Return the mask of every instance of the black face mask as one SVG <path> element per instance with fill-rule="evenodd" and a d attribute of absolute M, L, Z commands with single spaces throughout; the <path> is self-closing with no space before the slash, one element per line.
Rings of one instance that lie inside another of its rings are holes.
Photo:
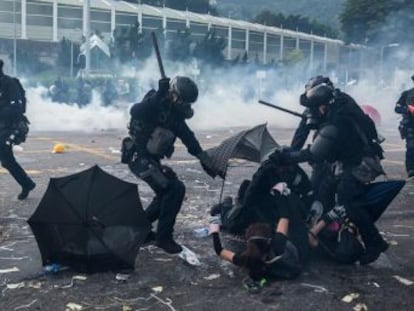
<path fill-rule="evenodd" d="M 320 107 L 310 107 L 306 112 L 307 121 L 306 124 L 307 125 L 309 129 L 318 129 L 319 125 L 322 123 L 324 118 L 322 114 L 320 113 L 319 108 Z"/>
<path fill-rule="evenodd" d="M 176 106 L 179 113 L 183 115 L 185 119 L 190 119 L 194 114 L 191 103 L 186 103 L 182 101 L 177 101 Z"/>

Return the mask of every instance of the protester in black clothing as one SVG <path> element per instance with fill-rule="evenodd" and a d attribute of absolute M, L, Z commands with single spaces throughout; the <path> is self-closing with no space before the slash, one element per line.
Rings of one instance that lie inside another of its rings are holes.
<path fill-rule="evenodd" d="M 161 159 L 171 157 L 174 151 L 174 143 L 177 137 L 184 143 L 189 153 L 199 159 L 203 168 L 210 176 L 214 177 L 218 174 L 213 167 L 210 157 L 204 152 L 194 134 L 185 121 L 193 116 L 192 104 L 198 99 L 198 89 L 196 85 L 190 78 L 178 76 L 171 81 L 166 78 L 159 81 L 158 91 L 152 90 L 146 94 L 142 102 L 133 105 L 130 111 L 131 119 L 129 128 L 130 138 L 124 139 L 123 146 L 123 162 L 128 164 L 132 172 L 138 177 L 146 182 L 152 188 L 156 195 L 146 210 L 146 214 L 151 223 L 158 219 L 158 225 L 156 235 L 156 245 L 170 253 L 179 253 L 183 248 L 173 240 L 173 228 L 184 198 L 185 187 L 171 168 L 161 164 Z"/>
<path fill-rule="evenodd" d="M 395 108 L 395 112 L 402 115 L 402 119 L 399 126 L 399 130 L 401 135 L 401 138 L 406 140 L 406 151 L 405 164 L 408 177 L 414 177 L 414 88 L 412 88 L 403 92 L 397 102 Z M 414 75 L 410 78 L 414 81 Z"/>
<path fill-rule="evenodd" d="M 324 215 L 323 221 L 325 225 L 336 219 L 342 219 L 344 214 L 359 228 L 365 247 L 365 251 L 360 258 L 360 264 L 367 264 L 376 260 L 382 252 L 388 248 L 388 244 L 383 240 L 367 211 L 360 207 L 353 205 L 355 198 L 362 194 L 364 184 L 369 182 L 383 172 L 378 160 L 382 155 L 382 150 L 378 143 L 378 139 L 375 126 L 368 116 L 360 112 L 359 108 L 351 102 L 342 102 L 342 97 L 338 97 L 334 88 L 326 83 L 322 83 L 308 90 L 303 99 L 306 105 L 311 108 L 321 120 L 322 124 L 311 146 L 298 152 L 287 151 L 274 153 L 273 158 L 280 162 L 293 163 L 308 161 L 327 161 L 335 164 L 336 174 L 336 185 L 337 207 Z M 323 226 L 319 222 L 316 226 Z"/>
<path fill-rule="evenodd" d="M 224 199 L 222 204 L 218 204 L 212 209 L 221 214 L 222 219 L 223 229 L 233 234 L 242 235 L 250 224 L 259 222 L 268 223 L 271 227 L 275 226 L 275 222 L 279 217 L 279 206 L 284 203 L 280 200 L 280 196 L 275 195 L 273 188 L 277 183 L 285 183 L 292 193 L 291 198 L 292 202 L 294 201 L 301 213 L 300 219 L 306 219 L 311 198 L 308 196 L 311 189 L 307 174 L 297 165 L 281 165 L 270 160 L 266 160 L 260 166 L 253 176 L 251 181 L 247 180 L 243 181 L 238 192 L 234 206 L 232 203 L 232 198 L 228 197 Z"/>
<path fill-rule="evenodd" d="M 35 188 L 35 184 L 22 168 L 17 162 L 14 156 L 12 147 L 24 141 L 28 130 L 27 126 L 28 122 L 24 115 L 26 101 L 19 81 L 14 78 L 8 76 L 3 73 L 3 61 L 0 59 L 0 161 L 3 167 L 8 170 L 15 180 L 19 183 L 22 188 L 21 192 L 18 196 L 19 201 L 27 198 L 29 192 Z"/>
<path fill-rule="evenodd" d="M 301 273 L 309 255 L 309 249 L 307 243 L 307 232 L 304 223 L 296 220 L 297 207 L 296 202 L 291 201 L 292 197 L 287 191 L 286 184 L 279 184 L 274 187 L 275 195 L 280 196 L 280 200 L 282 204 L 278 207 L 279 217 L 274 220 L 275 224 L 274 228 L 267 223 L 254 223 L 250 224 L 245 233 L 246 245 L 246 250 L 240 253 L 236 253 L 230 250 L 223 249 L 219 236 L 220 222 L 220 216 L 214 215 L 214 210 L 212 210 L 212 216 L 209 229 L 213 239 L 213 244 L 217 255 L 223 259 L 246 269 L 249 276 L 245 285 L 249 291 L 258 291 L 266 282 L 266 278 L 279 279 L 293 279 Z M 291 223 L 302 224 L 301 229 L 297 225 L 293 229 Z"/>

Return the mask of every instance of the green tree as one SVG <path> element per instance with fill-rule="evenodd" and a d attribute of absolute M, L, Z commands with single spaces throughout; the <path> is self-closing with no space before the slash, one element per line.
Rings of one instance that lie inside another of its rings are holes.
<path fill-rule="evenodd" d="M 342 25 L 342 30 L 344 34 L 344 38 L 346 42 L 362 43 L 366 43 L 378 36 L 378 32 L 381 28 L 380 26 L 384 24 L 389 13 L 393 8 L 392 1 L 388 0 L 379 0 L 375 1 L 367 0 L 347 0 L 344 10 L 340 16 L 340 20 Z"/>
<path fill-rule="evenodd" d="M 290 15 L 286 16 L 281 13 L 275 13 L 268 10 L 264 10 L 257 15 L 253 20 L 253 22 L 263 24 L 270 26 L 281 27 L 293 30 L 297 30 L 308 33 L 311 33 L 322 36 L 327 36 L 333 38 L 338 37 L 338 32 L 334 29 L 326 25 L 320 23 L 314 20 L 310 20 L 308 17 L 304 17 L 300 15 Z"/>
<path fill-rule="evenodd" d="M 345 41 L 359 43 L 368 44 L 398 42 L 402 44 L 412 44 L 414 37 L 414 32 L 411 30 L 414 24 L 414 1 L 410 0 L 379 0 L 375 1 L 365 0 L 346 0 L 345 8 L 340 17 Z"/>

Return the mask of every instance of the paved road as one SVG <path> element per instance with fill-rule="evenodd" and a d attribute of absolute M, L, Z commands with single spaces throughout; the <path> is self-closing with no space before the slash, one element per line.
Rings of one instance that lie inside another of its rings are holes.
<path fill-rule="evenodd" d="M 0 310 L 66 310 L 69 303 L 75 303 L 89 310 L 351 310 L 359 304 L 365 304 L 369 310 L 414 310 L 414 285 L 403 285 L 395 276 L 414 281 L 414 213 L 412 207 L 414 187 L 408 183 L 377 224 L 392 246 L 376 263 L 366 267 L 356 266 L 340 266 L 320 257 L 313 259 L 304 274 L 294 281 L 274 282 L 257 295 L 249 295 L 241 287 L 243 272 L 218 260 L 212 248 L 210 238 L 195 238 L 192 230 L 206 226 L 209 207 L 218 201 L 221 184 L 220 180 L 213 180 L 203 173 L 197 161 L 188 156 L 183 146 L 179 144 L 173 160 L 168 161 L 187 185 L 186 200 L 178 218 L 176 231 L 177 239 L 192 249 L 199 255 L 202 265 L 196 268 L 183 263 L 179 258 L 166 254 L 151 245 L 141 250 L 136 263 L 136 270 L 126 282 L 116 280 L 114 272 L 86 275 L 86 280 L 72 279 L 77 273 L 69 271 L 63 271 L 55 275 L 41 275 L 41 263 L 37 245 L 26 221 L 35 209 L 45 191 L 49 178 L 67 175 L 98 164 L 115 176 L 138 184 L 144 206 L 151 199 L 152 193 L 146 185 L 138 181 L 119 160 L 119 147 L 123 134 L 115 131 L 103 131 L 91 133 L 63 132 L 52 133 L 44 132 L 32 133 L 22 151 L 15 151 L 18 159 L 37 183 L 37 187 L 26 201 L 21 202 L 16 199 L 19 188 L 4 170 L 0 169 L 0 302 Z M 405 178 L 403 162 L 404 154 L 404 145 L 394 130 L 382 130 L 387 139 L 384 145 L 387 159 L 383 162 L 390 178 Z M 234 195 L 241 180 L 252 175 L 256 165 L 248 163 L 230 169 L 225 186 L 225 193 Z M 204 148 L 211 147 L 238 130 L 238 129 L 197 133 Z M 290 130 L 273 129 L 272 133 L 281 144 L 287 144 L 292 134 Z M 62 143 L 68 148 L 64 154 L 51 154 L 54 143 Z M 342 296 L 356 292 L 360 296 L 350 303 L 341 302 Z M 224 242 L 233 245 L 234 241 L 228 236 Z M 15 272 L 6 272 L 14 268 Z"/>

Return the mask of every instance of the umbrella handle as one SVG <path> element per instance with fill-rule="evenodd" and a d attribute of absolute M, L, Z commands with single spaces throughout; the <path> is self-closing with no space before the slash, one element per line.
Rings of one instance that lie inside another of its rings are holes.
<path fill-rule="evenodd" d="M 224 179 L 223 177 L 222 182 L 221 189 L 219 199 L 219 204 L 223 203 L 222 202 L 224 190 L 225 182 L 225 177 L 227 174 L 228 165 L 226 165 L 226 167 L 224 171 Z"/>

